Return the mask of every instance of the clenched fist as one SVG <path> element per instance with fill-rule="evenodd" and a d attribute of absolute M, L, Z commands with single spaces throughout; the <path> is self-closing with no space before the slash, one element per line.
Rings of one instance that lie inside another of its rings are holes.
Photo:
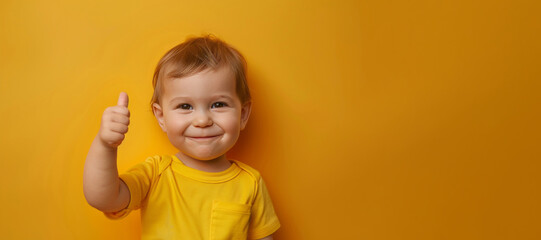
<path fill-rule="evenodd" d="M 128 131 L 130 113 L 128 109 L 128 102 L 129 102 L 127 93 L 121 92 L 119 96 L 117 106 L 107 107 L 103 114 L 100 129 L 98 135 L 99 138 L 104 145 L 113 148 L 117 148 L 121 144 L 125 137 L 125 135 Z"/>

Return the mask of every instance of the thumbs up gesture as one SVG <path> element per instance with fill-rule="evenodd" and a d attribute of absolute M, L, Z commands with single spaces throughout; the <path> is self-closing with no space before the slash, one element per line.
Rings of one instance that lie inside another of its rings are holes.
<path fill-rule="evenodd" d="M 125 135 L 128 131 L 130 113 L 128 109 L 128 102 L 129 102 L 127 93 L 121 92 L 119 96 L 117 105 L 106 108 L 102 116 L 101 126 L 98 134 L 99 138 L 104 145 L 113 148 L 117 148 L 121 144 L 125 137 Z"/>

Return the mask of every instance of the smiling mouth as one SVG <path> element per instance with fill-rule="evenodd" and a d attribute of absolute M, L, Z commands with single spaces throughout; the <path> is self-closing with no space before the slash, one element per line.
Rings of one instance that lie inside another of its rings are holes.
<path fill-rule="evenodd" d="M 196 137 L 187 137 L 187 138 L 198 141 L 212 140 L 219 137 L 221 135 L 215 135 L 217 136 L 212 136 Z"/>

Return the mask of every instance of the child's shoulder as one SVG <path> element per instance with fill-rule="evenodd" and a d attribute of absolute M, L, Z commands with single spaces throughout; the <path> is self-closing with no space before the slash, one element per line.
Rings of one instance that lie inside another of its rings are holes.
<path fill-rule="evenodd" d="M 261 177 L 261 173 L 260 175 L 259 171 L 252 167 L 244 163 L 237 160 L 230 160 L 232 161 L 240 168 L 246 172 L 253 177 L 257 182 Z"/>
<path fill-rule="evenodd" d="M 171 165 L 172 159 L 172 157 L 168 155 L 153 155 L 155 156 L 148 157 L 145 159 L 145 163 L 148 164 L 152 165 L 157 171 L 158 174 L 160 174 Z"/>

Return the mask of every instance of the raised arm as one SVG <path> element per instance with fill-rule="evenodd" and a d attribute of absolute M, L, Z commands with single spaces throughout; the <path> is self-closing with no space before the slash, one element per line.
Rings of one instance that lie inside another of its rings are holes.
<path fill-rule="evenodd" d="M 103 114 L 100 129 L 97 135 L 92 143 L 85 162 L 83 177 L 83 189 L 85 197 L 88 203 L 99 210 L 106 212 L 114 212 L 125 208 L 129 205 L 130 195 L 129 190 L 123 181 L 121 181 L 118 175 L 117 164 L 117 148 L 122 142 L 128 130 L 129 121 L 128 96 L 126 93 L 122 92 L 119 97 L 117 106 L 113 106 L 106 109 Z"/>

